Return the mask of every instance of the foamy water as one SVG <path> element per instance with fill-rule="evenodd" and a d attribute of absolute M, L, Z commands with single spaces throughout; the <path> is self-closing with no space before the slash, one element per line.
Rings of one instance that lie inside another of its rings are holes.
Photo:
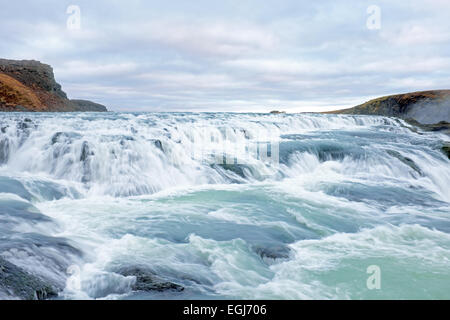
<path fill-rule="evenodd" d="M 1 114 L 0 119 L 0 207 L 0 256 L 30 272 L 59 285 L 63 299 L 173 299 L 211 298 L 278 299 L 382 299 L 421 298 L 448 299 L 450 284 L 450 161 L 439 149 L 448 136 L 435 133 L 415 133 L 401 120 L 379 117 L 305 114 L 291 115 L 161 113 L 157 114 L 106 113 L 102 114 Z M 163 282 L 181 285 L 185 290 L 136 291 L 137 278 L 122 271 L 131 268 L 145 270 Z M 378 266 L 381 271 L 381 289 L 368 290 L 368 266 Z M 270 150 L 270 158 L 248 150 Z"/>

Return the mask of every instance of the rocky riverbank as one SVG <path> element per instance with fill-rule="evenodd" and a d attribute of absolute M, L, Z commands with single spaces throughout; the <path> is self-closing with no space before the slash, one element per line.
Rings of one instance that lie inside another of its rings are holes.
<path fill-rule="evenodd" d="M 371 100 L 365 103 L 352 108 L 327 112 L 325 113 L 334 114 L 351 114 L 372 115 L 391 116 L 401 118 L 405 120 L 410 124 L 424 131 L 442 132 L 450 136 L 450 90 L 436 90 L 432 91 L 427 91 L 417 92 L 387 96 Z M 447 156 L 450 160 L 450 143 L 444 143 L 441 149 Z"/>
<path fill-rule="evenodd" d="M 387 96 L 371 100 L 355 107 L 347 109 L 333 111 L 327 113 L 342 114 L 353 114 L 376 115 L 399 117 L 423 126 L 425 129 L 429 126 L 429 129 L 434 131 L 438 130 L 445 130 L 449 128 L 450 118 L 450 90 L 434 90 L 417 92 Z"/>

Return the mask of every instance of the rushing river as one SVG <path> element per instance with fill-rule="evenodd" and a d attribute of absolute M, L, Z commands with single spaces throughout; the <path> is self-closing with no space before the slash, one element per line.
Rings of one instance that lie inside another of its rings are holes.
<path fill-rule="evenodd" d="M 400 120 L 380 117 L 306 114 L 278 115 L 214 113 L 156 113 L 16 114 L 0 114 L 0 258 L 60 288 L 59 299 L 216 299 L 220 298 L 263 299 L 450 299 L 450 162 L 440 149 L 448 135 L 420 132 Z M 375 278 L 377 286 L 369 286 Z"/>

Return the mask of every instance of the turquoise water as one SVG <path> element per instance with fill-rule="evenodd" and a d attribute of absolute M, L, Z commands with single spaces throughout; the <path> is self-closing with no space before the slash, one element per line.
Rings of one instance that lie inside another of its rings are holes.
<path fill-rule="evenodd" d="M 417 132 L 401 120 L 379 117 L 305 114 L 279 115 L 248 114 L 138 113 L 107 113 L 99 114 L 0 114 L 0 256 L 22 268 L 58 286 L 61 299 L 414 299 L 450 299 L 450 162 L 439 148 L 449 137 L 442 134 Z M 137 290 L 137 277 L 122 271 L 137 267 L 163 282 L 181 286 L 185 290 Z M 380 289 L 369 290 L 367 284 L 369 266 L 377 266 L 380 271 Z M 266 150 L 260 146 L 269 146 L 266 158 L 249 150 Z M 223 165 L 224 156 L 233 160 Z"/>

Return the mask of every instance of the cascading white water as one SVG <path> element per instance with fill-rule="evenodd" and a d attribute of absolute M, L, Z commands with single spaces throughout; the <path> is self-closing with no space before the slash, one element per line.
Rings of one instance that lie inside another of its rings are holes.
<path fill-rule="evenodd" d="M 415 272 L 412 266 L 395 291 L 368 292 L 364 281 L 356 283 L 349 278 L 353 269 L 361 270 L 361 280 L 365 277 L 366 264 L 384 264 L 390 268 L 389 280 L 404 267 L 401 260 L 390 261 L 389 257 L 403 255 L 420 270 L 436 274 L 428 288 L 426 280 L 416 297 L 447 297 L 440 285 L 450 264 L 450 224 L 448 204 L 450 200 L 450 161 L 439 149 L 447 136 L 436 133 L 417 133 L 401 120 L 381 117 L 305 114 L 290 115 L 161 113 L 157 114 L 3 114 L 0 119 L 0 190 L 6 198 L 31 204 L 53 220 L 28 225 L 27 219 L 15 220 L 4 239 L 32 230 L 48 237 L 61 237 L 70 242 L 71 253 L 64 256 L 64 263 L 55 255 L 50 258 L 66 267 L 72 263 L 76 272 L 69 277 L 62 296 L 68 298 L 100 298 L 134 294 L 138 298 L 159 297 L 156 291 L 145 292 L 135 289 L 140 277 L 126 268 L 136 266 L 169 282 L 183 286 L 186 291 L 172 293 L 172 297 L 315 298 L 408 297 L 410 288 L 406 278 Z M 20 248 L 15 250 L 15 244 L 0 246 L 0 255 L 18 264 L 23 255 L 38 261 L 43 254 L 31 251 L 30 241 L 20 238 Z M 22 263 L 21 267 L 39 274 L 46 264 L 42 258 L 37 269 Z M 436 258 L 422 263 L 431 250 Z M 64 277 L 65 268 L 58 271 L 58 281 Z M 406 252 L 411 245 L 414 255 Z"/>
<path fill-rule="evenodd" d="M 227 145 L 235 157 L 251 166 L 257 176 L 273 175 L 274 171 L 269 169 L 252 154 L 236 154 L 234 146 L 238 143 L 265 141 L 279 142 L 280 135 L 294 133 L 314 131 L 323 129 L 340 130 L 348 128 L 392 125 L 399 131 L 406 130 L 399 127 L 400 123 L 393 120 L 382 118 L 343 117 L 339 116 L 331 118 L 312 115 L 297 117 L 238 116 L 224 115 L 216 119 L 208 119 L 210 116 L 185 114 L 175 115 L 134 115 L 130 114 L 116 117 L 88 119 L 84 116 L 64 117 L 41 116 L 29 123 L 18 118 L 3 119 L 3 145 L 8 146 L 8 152 L 3 151 L 3 162 L 10 171 L 35 174 L 45 174 L 48 178 L 83 183 L 90 194 L 99 195 L 126 196 L 152 193 L 177 185 L 195 185 L 213 183 L 228 183 L 226 178 L 211 167 L 216 161 L 206 156 L 220 153 Z"/>

